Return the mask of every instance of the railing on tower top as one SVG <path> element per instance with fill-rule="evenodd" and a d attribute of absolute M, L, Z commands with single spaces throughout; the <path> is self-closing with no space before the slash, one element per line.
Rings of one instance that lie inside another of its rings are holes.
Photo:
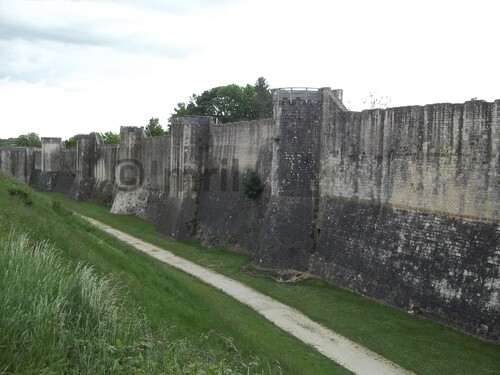
<path fill-rule="evenodd" d="M 319 88 L 302 87 L 290 87 L 286 88 L 277 88 L 272 90 L 273 94 L 273 101 L 288 100 L 295 100 L 299 99 L 307 101 L 310 100 L 320 100 L 320 93 Z"/>

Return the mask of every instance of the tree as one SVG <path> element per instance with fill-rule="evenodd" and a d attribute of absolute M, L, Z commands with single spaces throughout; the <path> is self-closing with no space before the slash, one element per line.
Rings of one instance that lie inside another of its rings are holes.
<path fill-rule="evenodd" d="M 109 131 L 107 132 L 98 134 L 100 135 L 100 137 L 104 144 L 116 144 L 120 143 L 120 136 L 119 134 Z"/>
<path fill-rule="evenodd" d="M 91 132 L 90 135 L 97 135 L 101 140 L 104 144 L 116 144 L 120 143 L 120 136 L 119 134 L 110 131 L 103 133 L 95 132 Z M 77 135 L 75 135 L 63 141 L 64 146 L 67 148 L 75 148 L 77 145 Z"/>
<path fill-rule="evenodd" d="M 64 146 L 67 148 L 75 148 L 77 144 L 77 136 L 75 135 L 63 141 Z"/>
<path fill-rule="evenodd" d="M 8 138 L 6 139 L 0 139 L 0 147 L 8 147 L 15 146 L 15 145 L 17 138 Z"/>
<path fill-rule="evenodd" d="M 374 91 L 370 91 L 368 95 L 363 99 L 363 105 L 368 106 L 369 109 L 382 108 L 388 108 L 391 102 L 391 98 L 388 96 L 380 96 L 376 90 Z"/>
<path fill-rule="evenodd" d="M 148 124 L 145 128 L 146 133 L 150 136 L 162 136 L 167 134 L 167 131 L 165 131 L 159 122 L 159 118 L 151 118 Z"/>
<path fill-rule="evenodd" d="M 272 117 L 272 98 L 267 81 L 261 76 L 257 81 L 254 86 L 248 84 L 244 87 L 233 84 L 213 88 L 205 91 L 200 95 L 193 94 L 190 98 L 188 103 L 179 102 L 171 117 L 187 116 L 191 115 L 198 116 L 210 116 L 216 118 L 219 122 L 224 123 Z"/>
<path fill-rule="evenodd" d="M 21 135 L 16 139 L 15 144 L 16 146 L 27 147 L 41 147 L 41 142 L 40 138 L 37 133 L 31 132 L 30 133 L 23 135 Z"/>
<path fill-rule="evenodd" d="M 267 81 L 264 77 L 259 77 L 256 82 L 254 86 L 255 95 L 252 102 L 252 108 L 254 112 L 254 117 L 255 119 L 272 117 L 273 106 L 272 99 L 272 94 Z"/>

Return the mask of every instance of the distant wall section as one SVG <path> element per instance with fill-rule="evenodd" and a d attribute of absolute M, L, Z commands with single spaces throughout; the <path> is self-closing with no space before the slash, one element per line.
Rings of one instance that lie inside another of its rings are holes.
<path fill-rule="evenodd" d="M 9 175 L 24 183 L 28 184 L 34 171 L 35 163 L 35 155 L 37 152 L 37 148 L 19 147 L 2 147 L 0 150 L 0 171 Z"/>

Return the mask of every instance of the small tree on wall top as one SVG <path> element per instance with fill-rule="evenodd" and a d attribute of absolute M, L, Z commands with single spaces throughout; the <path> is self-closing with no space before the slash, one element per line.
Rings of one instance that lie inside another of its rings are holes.
<path fill-rule="evenodd" d="M 150 136 L 162 136 L 167 134 L 167 133 L 163 128 L 159 122 L 159 118 L 151 118 L 148 124 L 145 129 L 146 133 Z"/>
<path fill-rule="evenodd" d="M 376 90 L 374 91 L 370 91 L 368 95 L 363 99 L 363 105 L 368 107 L 368 109 L 384 108 L 384 109 L 389 107 L 391 103 L 391 98 L 388 96 L 380 96 Z"/>
<path fill-rule="evenodd" d="M 248 170 L 243 177 L 243 194 L 251 199 L 255 199 L 263 192 L 263 187 L 260 179 L 257 173 L 252 170 Z"/>
<path fill-rule="evenodd" d="M 104 144 L 119 144 L 120 142 L 120 134 L 111 132 L 112 131 L 107 131 L 107 132 L 99 134 Z"/>
<path fill-rule="evenodd" d="M 76 148 L 77 140 L 77 136 L 75 135 L 63 141 L 64 146 L 67 148 Z"/>

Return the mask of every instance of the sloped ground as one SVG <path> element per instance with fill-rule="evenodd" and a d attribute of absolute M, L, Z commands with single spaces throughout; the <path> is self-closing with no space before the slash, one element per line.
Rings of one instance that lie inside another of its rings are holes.
<path fill-rule="evenodd" d="M 270 321 L 307 344 L 311 345 L 324 355 L 356 374 L 410 374 L 412 373 L 361 346 L 330 330 L 313 321 L 299 312 L 238 282 L 179 257 L 163 249 L 143 241 L 88 217 L 83 217 L 96 227 L 143 252 L 159 260 L 177 268 L 213 286 L 253 309 Z"/>

